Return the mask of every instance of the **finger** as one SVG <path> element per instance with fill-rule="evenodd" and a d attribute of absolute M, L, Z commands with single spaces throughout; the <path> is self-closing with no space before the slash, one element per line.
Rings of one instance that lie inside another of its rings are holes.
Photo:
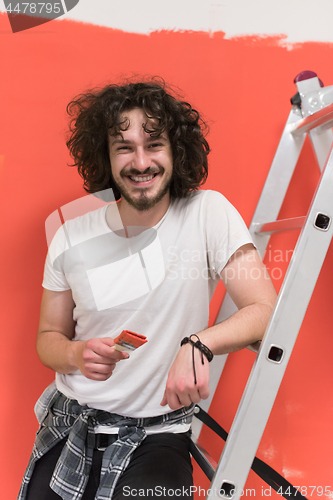
<path fill-rule="evenodd" d="M 173 410 L 179 409 L 183 407 L 184 406 L 179 399 L 177 394 L 171 391 L 168 391 L 166 394 L 166 404 Z"/>
<path fill-rule="evenodd" d="M 200 389 L 199 390 L 199 395 L 200 399 L 207 399 L 209 396 L 210 395 L 209 386 L 206 385 Z M 200 401 L 195 401 L 198 402 Z"/>
<path fill-rule="evenodd" d="M 94 350 L 94 347 L 90 345 L 87 345 L 87 348 L 84 350 L 83 355 L 83 359 L 86 367 L 91 366 L 96 364 L 99 365 L 110 365 L 115 363 L 115 360 L 113 360 L 108 356 L 106 356 L 102 355 Z"/>
<path fill-rule="evenodd" d="M 106 360 L 111 360 L 111 362 L 117 362 L 123 359 L 128 359 L 130 355 L 128 352 L 122 351 L 118 351 L 113 348 L 115 347 L 111 347 L 110 350 L 107 351 L 100 355 Z"/>
<path fill-rule="evenodd" d="M 162 399 L 160 403 L 161 406 L 166 406 L 167 404 L 167 397 L 165 391 Z"/>
<path fill-rule="evenodd" d="M 119 361 L 123 359 L 127 359 L 131 356 L 130 355 L 128 352 L 124 351 L 117 351 L 116 349 L 112 349 L 114 350 L 113 358 Z"/>
<path fill-rule="evenodd" d="M 209 378 L 205 372 L 201 373 L 199 372 L 197 379 L 196 390 L 199 398 L 202 399 L 206 399 L 208 398 L 210 394 L 209 385 Z M 194 401 L 193 399 L 193 402 L 200 402 L 198 401 Z"/>
<path fill-rule="evenodd" d="M 117 359 L 126 359 L 129 357 L 129 353 L 127 351 L 123 351 L 120 349 L 116 349 L 116 346 L 113 339 L 109 337 L 105 337 L 100 339 L 102 343 L 103 344 L 111 348 L 111 351 L 105 351 L 107 352 L 111 352 L 112 356 L 114 356 L 116 360 Z"/>
<path fill-rule="evenodd" d="M 96 372 L 87 372 L 85 376 L 86 376 L 86 378 L 97 381 L 105 381 L 111 377 L 112 373 L 106 374 L 104 374 Z"/>
<path fill-rule="evenodd" d="M 109 364 L 95 363 L 87 363 L 86 366 L 86 371 L 92 373 L 98 373 L 102 375 L 107 375 L 111 373 L 112 373 L 116 366 L 116 363 Z"/>
<path fill-rule="evenodd" d="M 183 398 L 181 397 L 180 399 L 182 402 L 184 406 L 188 406 L 193 403 L 199 403 L 201 400 L 202 399 L 198 390 L 193 390 Z"/>
<path fill-rule="evenodd" d="M 200 402 L 200 397 L 197 391 L 192 391 L 189 393 L 185 393 L 179 394 L 177 395 L 179 400 L 183 407 L 184 406 L 189 406 L 193 403 L 197 403 Z"/>
<path fill-rule="evenodd" d="M 113 339 L 105 338 L 107 339 L 91 339 L 91 341 L 88 341 L 87 346 L 90 349 L 96 354 L 103 358 L 117 360 L 126 359 L 129 357 L 129 353 L 124 351 L 119 351 L 115 350 L 114 346 Z"/>

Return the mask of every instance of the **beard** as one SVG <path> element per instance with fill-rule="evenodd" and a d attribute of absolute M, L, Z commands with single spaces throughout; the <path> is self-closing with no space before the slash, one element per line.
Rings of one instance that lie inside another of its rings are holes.
<path fill-rule="evenodd" d="M 145 211 L 149 210 L 162 200 L 164 196 L 168 193 L 171 183 L 171 175 L 170 178 L 166 178 L 160 188 L 156 195 L 152 197 L 149 196 L 149 187 L 145 188 L 139 188 L 140 194 L 139 198 L 132 197 L 124 186 L 119 184 L 113 178 L 113 181 L 121 196 L 121 198 L 125 199 L 132 207 L 139 211 Z M 164 168 L 159 166 L 159 170 L 148 168 L 144 173 L 144 175 L 149 175 L 158 173 L 162 175 L 164 174 Z M 129 171 L 121 173 L 121 177 L 133 176 L 138 175 L 142 175 L 142 172 L 136 171 L 134 168 Z"/>

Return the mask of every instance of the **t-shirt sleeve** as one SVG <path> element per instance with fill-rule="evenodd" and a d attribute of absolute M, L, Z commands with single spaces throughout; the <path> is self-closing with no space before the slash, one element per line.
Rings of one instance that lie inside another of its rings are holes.
<path fill-rule="evenodd" d="M 252 238 L 246 225 L 239 213 L 227 199 L 220 193 L 213 191 L 207 191 L 205 202 L 205 219 L 207 241 L 208 261 L 209 267 L 213 276 L 219 275 L 232 255 L 241 247 L 246 244 L 250 243 L 254 244 Z"/>
<path fill-rule="evenodd" d="M 53 239 L 49 247 L 44 268 L 44 273 L 43 280 L 42 284 L 43 288 L 53 291 L 64 291 L 70 289 L 70 287 L 65 274 L 59 267 L 56 269 L 54 264 L 59 256 L 64 252 L 65 252 L 68 247 L 63 227 L 60 227 Z"/>

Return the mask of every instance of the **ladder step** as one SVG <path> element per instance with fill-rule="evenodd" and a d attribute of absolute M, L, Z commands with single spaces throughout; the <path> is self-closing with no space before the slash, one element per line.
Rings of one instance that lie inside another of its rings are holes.
<path fill-rule="evenodd" d="M 302 216 L 300 217 L 291 218 L 287 219 L 283 219 L 270 222 L 262 223 L 253 223 L 254 233 L 258 234 L 260 233 L 271 234 L 280 231 L 295 229 L 301 229 L 305 224 L 306 220 L 306 216 Z"/>
<path fill-rule="evenodd" d="M 302 119 L 290 125 L 290 132 L 294 135 L 302 134 L 321 126 L 325 125 L 324 129 L 333 127 L 333 102 L 313 114 Z"/>

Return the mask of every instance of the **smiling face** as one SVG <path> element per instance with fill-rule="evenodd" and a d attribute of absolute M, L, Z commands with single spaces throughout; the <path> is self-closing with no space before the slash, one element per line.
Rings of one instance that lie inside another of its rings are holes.
<path fill-rule="evenodd" d="M 150 210 L 158 203 L 165 203 L 167 207 L 169 203 L 169 187 L 171 182 L 173 167 L 172 153 L 170 141 L 166 132 L 157 137 L 153 137 L 143 129 L 154 129 L 154 120 L 148 118 L 142 109 L 135 108 L 121 115 L 121 120 L 128 120 L 130 126 L 119 135 L 109 137 L 109 152 L 113 179 L 121 195 L 121 204 L 126 203 L 140 211 Z"/>

